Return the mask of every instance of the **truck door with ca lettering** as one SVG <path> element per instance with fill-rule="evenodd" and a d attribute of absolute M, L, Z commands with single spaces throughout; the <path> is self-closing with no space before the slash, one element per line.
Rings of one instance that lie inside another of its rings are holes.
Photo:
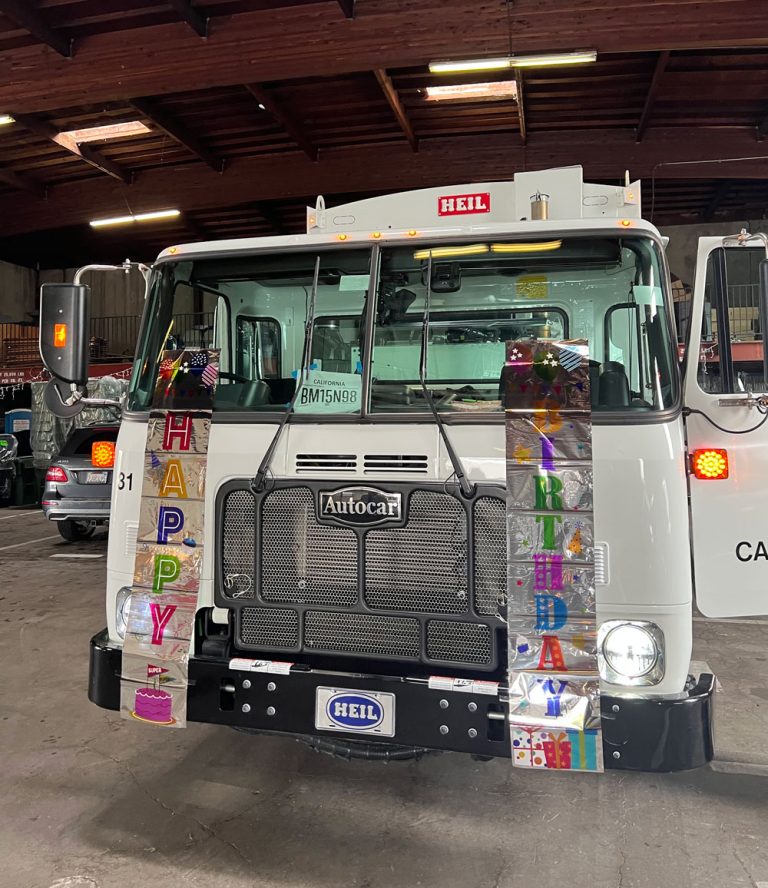
<path fill-rule="evenodd" d="M 768 614 L 768 359 L 764 346 L 768 316 L 768 237 L 743 233 L 726 238 L 707 237 L 699 241 L 695 281 L 685 357 L 684 397 L 686 421 L 694 577 L 697 605 L 704 614 L 713 618 Z"/>

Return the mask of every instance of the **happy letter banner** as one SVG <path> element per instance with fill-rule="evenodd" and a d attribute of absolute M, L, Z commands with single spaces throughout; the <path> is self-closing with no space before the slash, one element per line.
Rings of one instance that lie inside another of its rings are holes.
<path fill-rule="evenodd" d="M 593 489 L 590 386 L 587 341 L 577 340 L 554 343 L 527 340 L 507 342 L 507 357 L 503 377 L 506 424 L 508 577 L 507 614 L 508 626 L 510 731 L 514 766 L 562 770 L 603 771 L 594 579 Z"/>
<path fill-rule="evenodd" d="M 218 376 L 219 351 L 202 349 L 165 352 L 162 356 L 149 419 L 132 593 L 122 658 L 121 715 L 163 727 L 185 727 L 189 653 L 194 627 L 204 548 L 204 502 L 207 453 L 214 394 Z"/>

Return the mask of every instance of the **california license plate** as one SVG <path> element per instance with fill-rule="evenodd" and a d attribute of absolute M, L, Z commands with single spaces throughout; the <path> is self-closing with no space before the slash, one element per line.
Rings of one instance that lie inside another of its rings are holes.
<path fill-rule="evenodd" d="M 351 733 L 391 737 L 395 736 L 395 695 L 391 693 L 353 690 L 329 687 L 317 687 L 316 692 L 316 703 L 315 726 L 318 730 L 338 731 Z"/>
<path fill-rule="evenodd" d="M 85 476 L 85 484 L 107 484 L 108 472 L 87 472 Z"/>

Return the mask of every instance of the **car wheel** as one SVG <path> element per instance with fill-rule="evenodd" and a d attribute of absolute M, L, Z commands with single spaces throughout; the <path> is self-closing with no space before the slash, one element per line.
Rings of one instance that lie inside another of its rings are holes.
<path fill-rule="evenodd" d="M 78 542 L 89 538 L 93 535 L 95 528 L 86 523 L 72 520 L 65 520 L 57 522 L 58 530 L 63 539 L 69 542 Z"/>

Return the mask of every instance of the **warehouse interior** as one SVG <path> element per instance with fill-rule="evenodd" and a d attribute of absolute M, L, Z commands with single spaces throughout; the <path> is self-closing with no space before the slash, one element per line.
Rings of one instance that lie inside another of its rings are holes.
<path fill-rule="evenodd" d="M 118 558 L 133 558 L 142 538 L 137 512 L 132 543 L 108 532 L 109 510 L 71 540 L 41 511 L 51 478 L 46 474 L 73 427 L 75 411 L 58 427 L 48 410 L 41 285 L 72 284 L 81 266 L 140 263 L 148 272 L 163 251 L 224 258 L 271 238 L 296 252 L 321 197 L 328 208 L 420 189 L 484 195 L 524 173 L 582 167 L 584 182 L 624 194 L 628 228 L 645 219 L 664 240 L 672 346 L 680 360 L 677 422 L 707 408 L 684 397 L 689 356 L 699 351 L 701 391 L 746 398 L 751 413 L 733 435 L 741 435 L 767 411 L 768 361 L 763 355 L 760 250 L 752 264 L 729 268 L 730 308 L 713 308 L 701 343 L 685 336 L 696 280 L 713 275 L 696 263 L 699 239 L 768 231 L 768 4 L 725 0 L 0 0 L 0 407 L 6 436 L 19 437 L 12 491 L 0 511 L 0 563 L 4 577 L 0 626 L 0 741 L 6 766 L 0 779 L 0 851 L 6 888 L 130 888 L 148 885 L 199 888 L 503 888 L 530 883 L 591 888 L 768 887 L 768 658 L 768 607 L 714 615 L 688 601 L 691 673 L 714 677 L 715 749 L 704 767 L 607 770 L 602 774 L 548 774 L 514 768 L 509 759 L 425 749 L 407 760 L 349 760 L 275 731 L 191 717 L 185 731 L 158 730 L 94 705 L 92 637 L 115 617 L 103 603 Z M 98 404 L 88 422 L 116 426 L 149 361 L 148 331 L 164 309 L 146 301 L 146 279 L 133 270 L 88 276 L 88 396 L 129 398 L 120 409 Z M 768 559 L 768 535 L 757 491 L 767 490 L 759 440 L 748 436 L 755 474 L 736 483 L 737 508 L 752 521 L 746 560 L 754 578 Z M 462 475 L 424 382 L 433 254 L 421 278 L 400 278 L 415 291 L 427 279 L 421 350 L 420 384 L 436 418 L 434 442 L 451 479 Z M 253 475 L 271 477 L 262 439 L 249 437 L 242 416 L 226 428 L 234 459 L 255 459 Z M 638 460 L 649 477 L 678 445 L 680 478 L 691 472 L 692 425 Z M 303 450 L 354 451 L 352 420 L 327 433 L 319 422 Z M 659 387 L 660 423 L 672 416 L 659 369 L 630 399 L 648 410 Z M 297 379 L 271 444 L 278 452 L 307 366 L 298 359 L 281 376 Z M 634 491 L 650 511 L 674 496 L 671 480 L 659 487 Z M 728 330 L 736 384 L 729 388 L 715 340 Z M 209 328 L 197 323 L 180 346 L 158 334 L 160 349 L 204 345 Z M 126 409 L 120 429 L 145 456 L 135 409 Z M 652 556 L 630 541 L 615 547 L 641 572 Z M 115 430 L 109 481 L 128 476 Z M 365 415 L 371 443 L 383 448 L 395 424 L 376 425 Z M 363 340 L 352 363 L 363 391 L 370 383 Z M 358 313 L 374 347 L 383 316 Z M 456 239 L 468 241 L 482 218 L 456 220 Z M 365 248 L 385 249 L 384 227 L 361 236 Z M 678 540 L 671 524 L 651 528 L 649 540 Z M 353 483 L 385 486 L 376 464 Z M 737 596 L 743 574 L 731 573 L 722 594 Z M 470 273 L 450 268 L 445 293 Z M 415 237 L 425 225 L 403 217 L 400 227 Z M 726 532 L 730 512 L 707 505 Z M 313 286 L 328 285 L 318 257 Z M 205 506 L 206 540 L 218 539 Z M 713 414 L 729 430 L 735 411 Z M 456 712 L 456 692 L 438 705 Z M 221 709 L 232 707 L 222 678 Z M 190 534 L 201 544 L 203 517 Z M 430 569 L 413 558 L 413 576 Z M 645 336 L 657 306 L 652 295 Z"/>

